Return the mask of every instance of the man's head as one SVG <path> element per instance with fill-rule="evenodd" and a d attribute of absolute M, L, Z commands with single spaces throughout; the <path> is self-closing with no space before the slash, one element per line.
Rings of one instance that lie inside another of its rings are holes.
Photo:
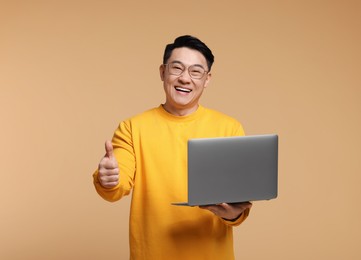
<path fill-rule="evenodd" d="M 186 35 L 178 37 L 174 41 L 174 43 L 166 45 L 166 46 L 163 57 L 163 64 L 166 64 L 172 53 L 174 49 L 179 48 L 185 47 L 194 50 L 199 51 L 205 58 L 207 62 L 208 69 L 208 73 L 210 71 L 214 61 L 214 57 L 211 50 L 208 48 L 206 44 L 205 44 L 197 38 L 192 36 Z"/>
<path fill-rule="evenodd" d="M 207 46 L 197 38 L 190 36 L 181 36 L 176 39 L 173 44 L 167 45 L 164 53 L 163 64 L 160 65 L 160 75 L 166 95 L 166 100 L 164 107 L 169 113 L 180 116 L 184 116 L 196 111 L 199 105 L 199 100 L 202 95 L 203 91 L 207 86 L 211 78 L 210 70 L 214 60 L 213 54 Z"/>

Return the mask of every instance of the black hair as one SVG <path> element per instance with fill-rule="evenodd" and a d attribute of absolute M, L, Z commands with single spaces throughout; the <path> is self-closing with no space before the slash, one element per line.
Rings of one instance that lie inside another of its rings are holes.
<path fill-rule="evenodd" d="M 166 64 L 171 55 L 173 50 L 177 48 L 186 47 L 195 50 L 199 51 L 206 59 L 208 67 L 209 72 L 214 62 L 214 57 L 211 50 L 207 47 L 207 45 L 197 38 L 189 35 L 183 35 L 185 36 L 180 36 L 175 39 L 174 43 L 168 44 L 166 46 L 163 57 L 163 64 Z"/>

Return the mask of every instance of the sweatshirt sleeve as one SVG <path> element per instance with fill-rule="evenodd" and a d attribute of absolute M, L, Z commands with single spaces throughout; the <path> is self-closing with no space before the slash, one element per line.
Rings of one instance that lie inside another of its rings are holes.
<path fill-rule="evenodd" d="M 114 155 L 118 163 L 119 171 L 119 184 L 112 188 L 106 188 L 101 185 L 98 178 L 98 170 L 95 171 L 93 175 L 93 182 L 96 190 L 101 197 L 106 200 L 112 202 L 116 201 L 120 199 L 124 196 L 129 194 L 134 184 L 134 180 L 136 168 L 136 160 L 134 151 L 133 146 L 132 136 L 131 125 L 130 121 L 125 121 L 120 123 L 118 128 L 115 131 L 112 139 L 112 143 L 114 151 Z"/>
<path fill-rule="evenodd" d="M 235 135 L 236 136 L 244 136 L 245 134 L 245 132 L 243 127 L 239 122 L 239 126 L 235 129 L 237 129 Z"/>

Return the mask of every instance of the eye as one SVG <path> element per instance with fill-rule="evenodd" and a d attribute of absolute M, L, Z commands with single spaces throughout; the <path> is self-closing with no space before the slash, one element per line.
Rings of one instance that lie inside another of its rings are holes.
<path fill-rule="evenodd" d="M 202 67 L 197 66 L 193 66 L 188 70 L 190 70 L 190 74 L 195 77 L 199 77 L 203 75 L 205 71 Z"/>
<path fill-rule="evenodd" d="M 184 70 L 184 66 L 183 68 L 182 64 L 176 63 L 172 63 L 169 65 L 170 73 L 176 75 L 180 75 Z"/>
<path fill-rule="evenodd" d="M 201 74 L 202 72 L 202 70 L 200 69 L 191 69 L 191 73 L 196 74 Z"/>
<path fill-rule="evenodd" d="M 179 65 L 174 65 L 173 64 L 172 69 L 179 70 L 183 70 L 183 68 Z"/>

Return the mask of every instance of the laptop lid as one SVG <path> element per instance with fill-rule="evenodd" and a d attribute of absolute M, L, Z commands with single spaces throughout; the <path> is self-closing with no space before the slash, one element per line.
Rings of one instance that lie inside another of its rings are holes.
<path fill-rule="evenodd" d="M 262 135 L 210 138 L 192 139 L 188 141 L 188 202 L 184 205 L 194 206 L 216 204 L 225 202 L 230 203 L 273 199 L 277 197 L 278 189 L 278 136 L 274 134 L 270 135 Z"/>

